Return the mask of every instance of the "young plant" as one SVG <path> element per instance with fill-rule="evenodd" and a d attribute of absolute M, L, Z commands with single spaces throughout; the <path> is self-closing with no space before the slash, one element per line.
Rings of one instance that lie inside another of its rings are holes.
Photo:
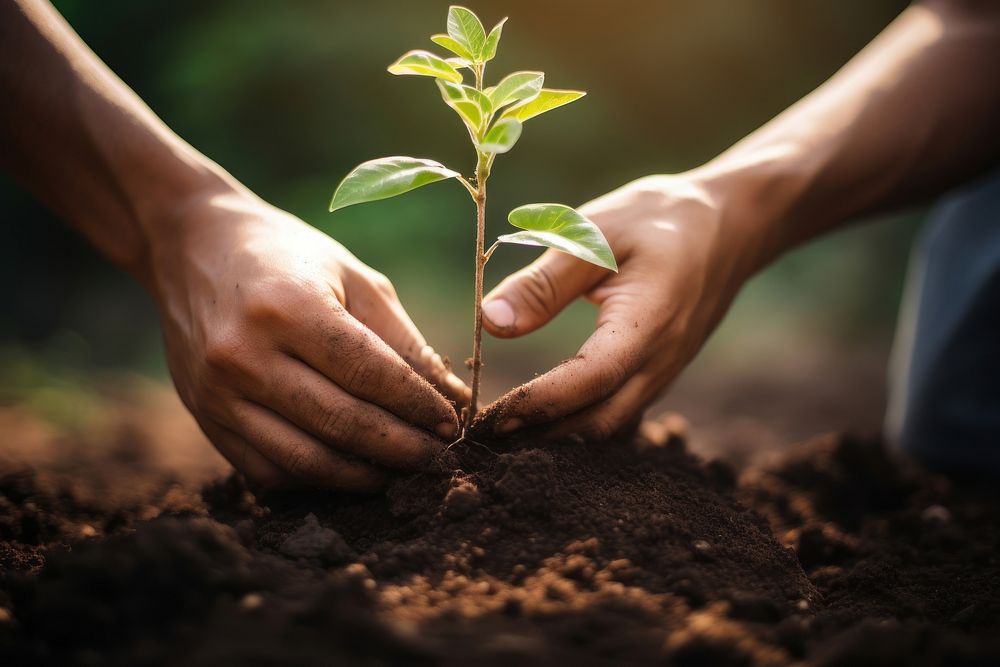
<path fill-rule="evenodd" d="M 543 88 L 544 73 L 526 70 L 507 75 L 494 86 L 484 86 L 486 64 L 495 57 L 506 17 L 487 34 L 476 14 L 461 6 L 451 6 L 448 13 L 447 34 L 434 35 L 429 39 L 455 55 L 446 59 L 425 50 L 411 50 L 387 68 L 391 74 L 434 77 L 445 103 L 457 113 L 468 131 L 477 157 L 474 175 L 467 177 L 433 160 L 395 156 L 366 161 L 349 173 L 337 187 L 330 205 L 330 212 L 355 204 L 389 198 L 440 180 L 453 179 L 464 185 L 477 208 L 474 329 L 470 407 L 463 413 L 463 436 L 477 414 L 482 363 L 481 346 L 484 267 L 501 242 L 553 248 L 616 272 L 616 261 L 601 231 L 594 223 L 569 206 L 550 203 L 528 204 L 510 211 L 508 221 L 521 231 L 502 235 L 485 250 L 487 184 L 496 156 L 511 150 L 521 135 L 523 122 L 581 98 L 585 92 Z M 464 84 L 464 72 L 471 72 L 474 85 Z"/>

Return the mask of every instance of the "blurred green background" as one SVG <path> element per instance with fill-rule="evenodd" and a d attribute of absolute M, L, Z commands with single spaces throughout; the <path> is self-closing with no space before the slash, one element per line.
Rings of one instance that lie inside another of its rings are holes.
<path fill-rule="evenodd" d="M 325 207 L 338 180 L 359 161 L 392 153 L 425 156 L 467 169 L 473 160 L 464 130 L 428 79 L 390 76 L 384 67 L 408 48 L 435 48 L 426 37 L 443 31 L 448 2 L 370 0 L 366 2 L 218 0 L 59 0 L 55 4 L 93 49 L 178 133 L 265 198 L 326 231 L 394 280 L 403 301 L 432 344 L 456 361 L 470 354 L 473 211 L 460 187 L 442 183 L 400 198 L 328 215 Z M 492 76 L 516 69 L 543 69 L 549 86 L 587 89 L 585 100 L 531 122 L 515 151 L 500 158 L 491 181 L 489 236 L 504 232 L 506 211 L 522 203 L 547 200 L 578 204 L 645 173 L 682 171 L 707 160 L 821 83 L 896 16 L 906 3 L 896 0 L 845 2 L 838 0 L 621 0 L 614 2 L 479 0 L 471 5 L 488 25 L 510 15 Z M 80 404 L 63 398 L 91 386 L 102 369 L 126 369 L 166 378 L 154 309 L 142 291 L 105 262 L 5 176 L 0 176 L 0 309 L 0 400 L 35 403 L 57 414 Z M 850 230 L 821 240 L 785 258 L 749 286 L 693 370 L 725 384 L 725 373 L 756 369 L 764 374 L 797 346 L 840 350 L 847 358 L 863 358 L 862 350 L 884 351 L 891 335 L 906 258 L 917 220 L 909 215 Z M 593 308 L 581 303 L 545 330 L 516 342 L 487 341 L 487 393 L 493 395 L 572 354 L 592 327 Z M 488 285 L 537 256 L 532 248 L 503 248 L 488 267 Z"/>

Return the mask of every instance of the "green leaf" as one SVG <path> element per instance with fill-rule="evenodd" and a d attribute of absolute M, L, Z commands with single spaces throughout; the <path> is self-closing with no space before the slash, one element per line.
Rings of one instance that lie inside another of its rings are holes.
<path fill-rule="evenodd" d="M 561 204 L 544 203 L 524 205 L 511 211 L 508 217 L 510 223 L 524 231 L 497 237 L 500 242 L 549 247 L 564 252 L 601 267 L 617 272 L 618 268 L 613 254 L 604 236 L 596 224 L 572 208 Z"/>
<path fill-rule="evenodd" d="M 438 79 L 437 83 L 445 102 L 455 110 L 477 138 L 479 133 L 493 113 L 492 104 L 487 96 L 473 87 L 465 85 L 453 83 Z"/>
<path fill-rule="evenodd" d="M 495 57 L 498 45 L 502 32 L 503 27 L 508 18 L 506 17 L 499 21 L 490 32 L 486 39 L 481 57 L 482 62 L 487 62 Z"/>
<path fill-rule="evenodd" d="M 461 83 L 463 79 L 462 74 L 456 70 L 454 66 L 444 59 L 430 52 L 421 50 L 412 50 L 401 57 L 387 68 L 389 72 L 395 75 L 410 75 L 429 76 L 457 83 Z"/>
<path fill-rule="evenodd" d="M 466 47 L 448 35 L 439 34 L 431 36 L 431 41 L 448 50 L 467 61 L 474 61 L 475 57 Z"/>
<path fill-rule="evenodd" d="M 460 176 L 460 174 L 435 161 L 424 159 L 400 156 L 376 159 L 363 163 L 350 172 L 339 184 L 331 201 L 329 211 L 333 211 L 356 204 L 389 198 L 431 183 Z"/>
<path fill-rule="evenodd" d="M 499 121 L 492 126 L 478 145 L 479 149 L 486 153 L 506 153 L 514 146 L 521 134 L 522 128 L 522 124 L 518 121 L 514 119 L 505 119 Z"/>
<path fill-rule="evenodd" d="M 477 16 L 469 9 L 459 6 L 451 6 L 448 13 L 447 26 L 447 32 L 449 36 L 465 48 L 477 60 L 481 60 L 482 54 L 486 40 L 485 30 Z"/>
<path fill-rule="evenodd" d="M 583 97 L 586 93 L 582 91 L 549 89 L 543 88 L 537 96 L 509 108 L 501 115 L 501 119 L 513 118 L 522 122 L 553 109 L 565 105 Z"/>
<path fill-rule="evenodd" d="M 538 72 L 523 71 L 514 73 L 507 76 L 494 88 L 490 90 L 488 94 L 495 109 L 514 102 L 530 99 L 538 95 L 541 90 L 544 79 L 544 73 Z"/>

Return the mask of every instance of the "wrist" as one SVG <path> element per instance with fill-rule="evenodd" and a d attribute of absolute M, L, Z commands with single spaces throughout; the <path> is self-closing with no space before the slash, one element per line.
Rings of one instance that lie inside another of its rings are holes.
<path fill-rule="evenodd" d="M 92 139 L 84 140 L 70 153 L 77 169 L 91 179 L 82 181 L 76 196 L 65 198 L 64 205 L 69 206 L 68 216 L 108 257 L 134 276 L 147 290 L 151 287 L 150 264 L 156 246 L 174 240 L 177 225 L 186 218 L 179 212 L 215 192 L 242 188 L 227 172 L 178 137 L 136 99 L 115 100 L 118 93 L 83 88 L 78 127 L 73 126 L 73 132 Z"/>
<path fill-rule="evenodd" d="M 260 202 L 252 193 L 215 165 L 198 166 L 196 173 L 189 174 L 174 188 L 161 190 L 158 196 L 146 198 L 144 208 L 137 213 L 143 240 L 142 256 L 132 273 L 156 299 L 161 300 L 192 263 L 202 263 L 195 255 L 216 252 L 212 240 L 220 237 L 219 226 L 231 226 L 232 217 L 213 214 L 211 210 L 219 208 L 220 202 L 226 202 L 233 207 L 247 208 Z"/>
<path fill-rule="evenodd" d="M 769 222 L 773 220 L 765 211 L 763 186 L 759 185 L 756 179 L 732 172 L 703 167 L 676 175 L 652 175 L 638 179 L 628 186 L 633 198 L 633 206 L 638 206 L 704 240 L 711 249 L 716 269 L 726 284 L 736 289 L 777 257 L 781 252 L 771 238 Z"/>
<path fill-rule="evenodd" d="M 727 244 L 738 249 L 740 269 L 748 278 L 765 268 L 803 239 L 796 238 L 794 222 L 808 181 L 804 174 L 786 171 L 783 165 L 764 159 L 748 161 L 724 156 L 688 173 L 690 178 L 697 183 L 719 212 L 723 234 L 727 237 Z"/>

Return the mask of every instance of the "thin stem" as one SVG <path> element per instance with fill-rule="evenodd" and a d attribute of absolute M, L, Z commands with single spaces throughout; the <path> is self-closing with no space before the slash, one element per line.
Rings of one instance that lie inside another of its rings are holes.
<path fill-rule="evenodd" d="M 482 308 L 484 285 L 484 269 L 489 256 L 484 252 L 485 240 L 486 191 L 486 186 L 492 162 L 489 156 L 477 150 L 476 185 L 475 191 L 469 188 L 476 203 L 477 213 L 474 324 L 474 334 L 472 364 L 472 383 L 470 404 L 464 415 L 462 438 L 465 438 L 466 432 L 471 426 L 478 412 L 478 407 L 482 362 L 482 351 L 481 346 L 483 322 Z M 485 63 L 478 63 L 474 68 L 477 90 L 482 91 Z M 491 255 L 494 248 L 490 248 Z"/>
<path fill-rule="evenodd" d="M 484 262 L 488 262 L 494 252 L 499 246 L 502 241 L 498 240 L 491 245 L 489 249 L 487 249 L 484 255 Z"/>
<path fill-rule="evenodd" d="M 480 153 L 477 168 L 477 180 L 478 190 L 475 198 L 477 209 L 476 262 L 475 285 L 474 327 L 474 335 L 472 365 L 472 381 L 470 405 L 465 415 L 464 431 L 470 427 L 478 411 L 478 404 L 482 363 L 481 341 L 482 337 L 482 307 L 484 283 L 484 270 L 487 258 L 484 252 L 485 238 L 486 182 L 488 175 L 485 156 Z"/>
<path fill-rule="evenodd" d="M 482 86 L 485 67 L 485 63 L 481 63 L 474 66 L 473 70 L 475 75 L 476 83 L 476 89 L 482 91 L 483 86 Z"/>

